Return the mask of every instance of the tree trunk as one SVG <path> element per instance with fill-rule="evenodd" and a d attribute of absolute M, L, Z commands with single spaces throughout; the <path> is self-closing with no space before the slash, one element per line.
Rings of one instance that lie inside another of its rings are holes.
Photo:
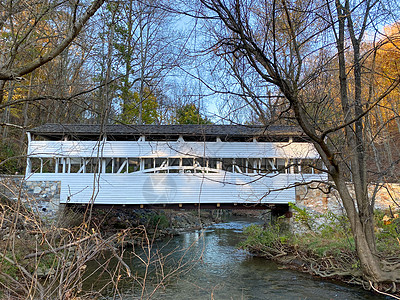
<path fill-rule="evenodd" d="M 349 218 L 352 231 L 355 241 L 356 250 L 360 263 L 361 269 L 366 280 L 370 280 L 373 282 L 400 282 L 400 275 L 398 271 L 384 270 L 383 269 L 379 259 L 371 250 L 371 246 L 365 233 L 365 225 L 359 215 L 355 206 L 355 202 L 352 198 L 345 182 L 341 175 L 339 173 L 334 176 L 332 176 L 343 203 L 344 207 Z"/>
<path fill-rule="evenodd" d="M 361 265 L 364 274 L 371 280 L 375 282 L 382 281 L 383 277 L 384 277 L 378 260 L 371 250 L 369 242 L 364 229 L 360 215 L 357 211 L 354 201 L 349 192 L 348 187 L 345 182 L 340 173 L 339 173 L 332 177 L 334 181 L 343 203 L 345 209 L 348 216 L 355 241 L 355 245 L 356 249 Z"/>
<path fill-rule="evenodd" d="M 7 81 L 5 80 L 0 80 L 0 103 L 1 105 L 4 101 L 5 93 L 5 86 Z"/>
<path fill-rule="evenodd" d="M 361 100 L 361 91 L 362 83 L 361 79 L 360 48 L 360 42 L 355 35 L 348 0 L 346 0 L 344 6 L 337 0 L 336 1 L 338 20 L 338 35 L 336 39 L 336 44 L 338 51 L 339 81 L 340 89 L 340 97 L 344 119 L 344 123 L 351 124 L 345 127 L 345 137 L 350 155 L 351 171 L 354 187 L 355 195 L 355 199 L 357 203 L 357 214 L 363 226 L 364 234 L 372 252 L 376 254 L 376 245 L 374 231 L 373 208 L 368 198 L 368 190 L 366 174 L 366 162 L 363 131 L 363 121 L 360 117 L 363 112 Z M 349 87 L 349 80 L 347 74 L 347 64 L 345 54 L 345 26 L 346 20 L 353 48 L 353 59 L 354 89 L 354 98 L 351 103 L 348 95 Z"/>

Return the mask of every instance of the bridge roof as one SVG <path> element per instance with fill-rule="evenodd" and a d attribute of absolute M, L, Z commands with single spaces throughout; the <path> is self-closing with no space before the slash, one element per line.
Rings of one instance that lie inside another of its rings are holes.
<path fill-rule="evenodd" d="M 40 136 L 50 140 L 59 140 L 66 136 L 78 140 L 97 140 L 101 133 L 105 133 L 108 139 L 121 140 L 134 140 L 141 136 L 145 136 L 147 139 L 152 140 L 175 138 L 181 136 L 186 140 L 204 140 L 219 137 L 223 140 L 241 140 L 255 137 L 268 140 L 279 140 L 291 138 L 305 140 L 305 136 L 300 127 L 279 125 L 268 126 L 246 125 L 169 125 L 125 125 L 121 124 L 113 125 L 105 125 L 102 129 L 102 126 L 97 124 L 44 124 L 28 131 L 36 136 Z"/>

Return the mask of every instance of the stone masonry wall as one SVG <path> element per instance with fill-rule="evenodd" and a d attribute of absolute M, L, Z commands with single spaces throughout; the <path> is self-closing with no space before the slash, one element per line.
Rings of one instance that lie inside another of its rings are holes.
<path fill-rule="evenodd" d="M 312 213 L 323 214 L 329 211 L 336 214 L 342 214 L 344 211 L 341 200 L 336 190 L 332 190 L 330 193 L 326 193 L 328 190 L 327 186 L 320 184 L 314 183 L 307 186 L 300 186 L 296 187 L 296 205 L 301 208 L 305 208 Z M 400 184 L 394 183 L 387 183 L 379 187 L 375 196 L 375 209 L 384 210 L 388 210 L 389 206 L 396 209 L 396 203 L 400 204 Z M 376 187 L 372 185 L 368 187 L 369 196 L 372 197 Z M 349 184 L 350 192 L 354 197 L 354 188 Z"/>
<path fill-rule="evenodd" d="M 50 218 L 55 216 L 60 207 L 60 195 L 61 181 L 27 181 L 23 180 L 23 176 L 0 176 L 0 195 L 8 198 L 12 200 L 17 200 L 20 196 L 23 203 L 36 210 L 42 215 Z"/>
<path fill-rule="evenodd" d="M 328 189 L 327 185 L 314 183 L 307 186 L 300 186 L 296 187 L 296 206 L 301 209 L 304 209 L 310 217 L 309 223 L 305 224 L 301 222 L 296 222 L 297 218 L 296 217 L 299 212 L 293 210 L 294 216 L 289 222 L 293 231 L 299 233 L 306 232 L 311 229 L 314 231 L 318 231 L 323 225 L 332 220 L 327 213 L 332 213 L 336 215 L 344 215 L 345 211 L 340 198 L 336 190 L 331 190 L 328 194 Z M 375 194 L 375 209 L 387 211 L 390 207 L 395 211 L 400 209 L 396 204 L 400 204 L 400 184 L 394 183 L 390 183 L 381 185 Z M 371 185 L 368 190 L 370 198 L 374 194 L 375 186 Z M 349 183 L 350 192 L 354 197 L 354 189 Z"/>

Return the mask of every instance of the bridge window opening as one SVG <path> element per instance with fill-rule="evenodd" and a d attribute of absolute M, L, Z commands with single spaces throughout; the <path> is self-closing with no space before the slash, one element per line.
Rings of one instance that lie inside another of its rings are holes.
<path fill-rule="evenodd" d="M 83 159 L 81 158 L 70 158 L 69 161 L 69 173 L 83 173 L 83 167 L 82 169 L 83 163 Z"/>
<path fill-rule="evenodd" d="M 153 169 L 154 167 L 154 165 L 153 158 L 143 158 L 142 160 L 143 170 Z"/>
<path fill-rule="evenodd" d="M 188 158 L 186 157 L 181 159 L 181 164 L 183 171 L 183 172 L 188 173 L 193 173 L 194 159 L 192 158 Z"/>
<path fill-rule="evenodd" d="M 287 161 L 286 159 L 278 158 L 276 160 L 276 170 L 280 173 L 284 174 L 285 173 L 289 173 L 286 171 L 288 171 L 286 167 L 287 165 Z"/>
<path fill-rule="evenodd" d="M 154 161 L 154 167 L 157 168 L 166 167 L 168 162 L 166 158 L 155 158 Z"/>
<path fill-rule="evenodd" d="M 114 158 L 113 161 L 113 168 L 112 168 L 114 173 L 126 173 L 127 171 L 127 159 L 125 158 Z"/>
<path fill-rule="evenodd" d="M 234 172 L 233 164 L 234 166 L 233 159 L 231 158 L 226 158 L 222 159 L 222 170 L 229 172 Z"/>
<path fill-rule="evenodd" d="M 196 168 L 201 167 L 205 167 L 205 159 L 203 158 L 195 158 L 194 161 L 194 167 Z"/>
<path fill-rule="evenodd" d="M 168 161 L 168 166 L 175 167 L 179 167 L 180 163 L 180 158 L 169 158 Z"/>
<path fill-rule="evenodd" d="M 257 158 L 250 158 L 248 159 L 247 160 L 247 173 L 258 173 L 259 168 L 258 167 L 258 163 L 259 159 Z"/>
<path fill-rule="evenodd" d="M 100 169 L 100 160 L 97 158 L 88 158 L 84 161 L 86 161 L 86 165 L 85 170 L 86 168 L 86 173 L 98 173 Z M 65 159 L 64 160 L 65 162 Z"/>
<path fill-rule="evenodd" d="M 247 173 L 247 167 L 246 169 L 247 160 L 244 158 L 236 158 L 234 167 L 235 173 Z"/>
<path fill-rule="evenodd" d="M 192 159 L 194 158 L 182 158 L 182 166 L 185 167 L 193 167 L 194 160 Z"/>
<path fill-rule="evenodd" d="M 104 158 L 103 169 L 104 171 L 102 172 L 109 173 L 114 173 L 114 159 L 112 158 L 106 158 L 105 160 Z"/>
<path fill-rule="evenodd" d="M 32 172 L 36 173 L 40 173 L 41 171 L 41 165 L 42 163 L 40 158 L 30 158 L 31 168 Z"/>
<path fill-rule="evenodd" d="M 289 160 L 290 169 L 290 173 L 295 174 L 301 173 L 300 172 L 300 161 L 302 160 L 298 159 L 293 159 Z"/>
<path fill-rule="evenodd" d="M 168 160 L 165 158 L 155 158 L 154 161 L 154 167 L 157 168 L 162 168 L 167 166 L 168 164 Z"/>
<path fill-rule="evenodd" d="M 195 173 L 204 173 L 204 168 L 208 167 L 207 166 L 207 160 L 203 158 L 195 158 L 194 161 L 194 169 Z"/>
<path fill-rule="evenodd" d="M 301 168 L 300 171 L 302 174 L 314 174 L 314 169 L 312 167 L 313 161 L 309 159 L 303 159 L 302 161 L 301 159 L 300 168 Z"/>
<path fill-rule="evenodd" d="M 208 168 L 213 169 L 217 169 L 219 164 L 218 165 L 219 161 L 217 158 L 211 158 L 209 159 L 208 160 Z"/>
<path fill-rule="evenodd" d="M 41 158 L 38 165 L 39 169 L 37 170 L 40 171 L 42 173 L 54 173 L 55 171 L 55 159 L 51 158 Z"/>
<path fill-rule="evenodd" d="M 130 173 L 148 170 L 147 172 L 166 173 L 213 173 L 219 170 L 235 173 L 260 173 L 265 174 L 277 172 L 281 174 L 319 174 L 323 173 L 324 167 L 322 160 L 310 159 L 260 158 L 208 158 L 198 157 L 148 158 L 82 158 L 78 157 L 66 158 L 62 157 L 54 158 L 44 158 L 32 157 L 27 159 L 31 172 L 38 173 L 97 173 L 99 172 L 111 174 L 122 173 Z"/>
<path fill-rule="evenodd" d="M 168 161 L 168 169 L 169 173 L 178 173 L 179 171 L 179 167 L 181 163 L 180 160 L 180 158 L 169 158 Z"/>
<path fill-rule="evenodd" d="M 154 161 L 154 166 L 157 170 L 154 172 L 159 173 L 168 173 L 167 167 L 168 165 L 168 159 L 166 158 L 155 158 Z"/>
<path fill-rule="evenodd" d="M 139 158 L 128 158 L 128 173 L 136 172 L 140 170 L 140 162 Z"/>
<path fill-rule="evenodd" d="M 275 169 L 275 167 L 274 160 L 270 158 L 262 158 L 261 161 L 260 173 L 272 173 Z"/>

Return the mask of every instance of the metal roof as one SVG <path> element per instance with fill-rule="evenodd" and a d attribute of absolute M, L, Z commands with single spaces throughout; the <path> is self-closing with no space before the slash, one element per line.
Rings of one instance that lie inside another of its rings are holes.
<path fill-rule="evenodd" d="M 178 136 L 180 135 L 188 137 L 219 137 L 223 138 L 228 137 L 232 138 L 265 137 L 278 137 L 282 138 L 287 137 L 299 137 L 306 138 L 300 127 L 279 125 L 270 126 L 246 125 L 212 125 L 208 124 L 200 125 L 127 125 L 120 124 L 116 125 L 105 125 L 102 129 L 102 126 L 97 124 L 44 124 L 28 131 L 34 135 L 41 136 L 50 139 L 57 139 L 66 136 L 71 136 L 77 139 L 82 138 L 92 138 L 97 137 L 104 132 L 109 137 L 113 137 L 117 140 L 119 137 L 140 136 Z"/>

